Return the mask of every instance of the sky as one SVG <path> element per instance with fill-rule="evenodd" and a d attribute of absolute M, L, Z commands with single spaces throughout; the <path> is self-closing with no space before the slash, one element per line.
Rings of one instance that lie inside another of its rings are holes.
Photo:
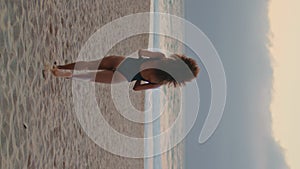
<path fill-rule="evenodd" d="M 218 52 L 223 63 L 227 79 L 227 99 L 224 114 L 220 124 L 213 136 L 204 144 L 198 144 L 198 138 L 210 105 L 210 85 L 208 75 L 205 69 L 205 65 L 201 65 L 202 70 L 197 81 L 200 92 L 200 109 L 196 123 L 185 140 L 186 149 L 185 154 L 185 168 L 192 169 L 212 169 L 285 169 L 289 168 L 294 169 L 300 168 L 295 158 L 299 156 L 299 137 L 295 130 L 300 127 L 297 123 L 299 119 L 299 108 L 296 97 L 300 95 L 298 87 L 300 81 L 297 75 L 297 63 L 299 55 L 297 48 L 297 42 L 299 38 L 299 21 L 297 25 L 295 20 L 299 14 L 296 10 L 300 3 L 296 0 L 292 1 L 275 0 L 271 1 L 251 0 L 233 0 L 221 1 L 213 0 L 207 1 L 185 0 L 185 17 L 203 31 L 212 42 Z M 187 51 L 187 54 L 193 56 L 192 51 Z"/>
<path fill-rule="evenodd" d="M 291 169 L 295 169 L 300 168 L 299 156 L 300 148 L 300 135 L 298 130 L 300 127 L 298 120 L 300 120 L 300 114 L 299 98 L 300 92 L 299 88 L 300 84 L 299 68 L 298 64 L 300 60 L 299 44 L 300 34 L 300 22 L 295 19 L 300 19 L 300 14 L 299 10 L 300 4 L 300 0 L 287 0 L 289 1 L 272 0 L 269 7 L 270 33 L 270 37 L 271 41 L 270 50 L 273 60 L 274 82 L 273 85 L 273 97 L 271 105 L 271 109 L 273 122 L 273 130 L 275 138 L 284 149 L 285 151 L 286 160 Z"/>

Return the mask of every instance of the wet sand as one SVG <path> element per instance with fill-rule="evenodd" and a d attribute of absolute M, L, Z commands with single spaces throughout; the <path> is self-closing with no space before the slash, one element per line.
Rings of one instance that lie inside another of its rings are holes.
<path fill-rule="evenodd" d="M 56 60 L 60 63 L 75 61 L 82 46 L 91 35 L 102 26 L 119 17 L 138 12 L 148 12 L 150 8 L 150 1 L 128 0 L 98 0 L 50 1 L 46 0 L 32 1 L 23 0 L 15 1 L 0 0 L 0 77 L 1 81 L 0 90 L 0 168 L 30 168 L 35 169 L 42 168 L 46 169 L 55 168 L 61 169 L 78 168 L 102 169 L 116 168 L 120 169 L 135 168 L 143 168 L 144 159 L 134 159 L 121 157 L 110 153 L 97 146 L 83 131 L 76 117 L 73 106 L 72 93 L 72 81 L 53 77 L 48 74 L 43 79 L 42 72 L 45 63 L 52 63 Z M 126 135 L 136 137 L 143 137 L 144 133 L 143 125 L 128 121 L 117 112 L 110 97 L 110 85 L 96 85 L 96 94 L 100 109 L 108 123 L 118 131 Z M 140 48 L 148 48 L 148 35 L 141 35 L 130 38 L 114 47 L 108 54 L 126 55 Z M 143 106 L 144 93 L 130 91 L 131 101 L 136 108 L 142 110 Z"/>

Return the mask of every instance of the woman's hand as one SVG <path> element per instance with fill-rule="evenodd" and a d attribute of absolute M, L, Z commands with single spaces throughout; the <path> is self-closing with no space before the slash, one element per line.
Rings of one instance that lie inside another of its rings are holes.
<path fill-rule="evenodd" d="M 165 55 L 163 53 L 159 52 L 154 52 L 147 50 L 143 49 L 139 49 L 138 53 L 138 57 L 141 58 L 143 56 L 145 56 L 151 58 L 156 58 L 160 59 L 165 58 Z"/>
<path fill-rule="evenodd" d="M 141 50 L 143 49 L 139 49 L 138 52 L 138 58 L 142 58 Z"/>
<path fill-rule="evenodd" d="M 163 84 L 157 83 L 155 84 L 151 83 L 141 84 L 141 80 L 137 80 L 133 88 L 133 90 L 138 91 L 144 90 L 157 88 L 161 86 Z"/>

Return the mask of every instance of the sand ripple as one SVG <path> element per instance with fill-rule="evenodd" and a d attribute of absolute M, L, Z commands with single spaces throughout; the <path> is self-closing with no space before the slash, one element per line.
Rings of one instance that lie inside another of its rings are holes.
<path fill-rule="evenodd" d="M 40 0 L 36 1 L 30 0 L 0 0 L 0 77 L 1 81 L 0 90 L 0 168 L 32 168 L 36 169 L 43 168 L 142 168 L 144 160 L 122 158 L 109 153 L 98 147 L 85 135 L 77 121 L 72 105 L 71 81 L 49 77 L 43 79 L 41 71 L 45 63 L 52 63 L 55 59 L 62 63 L 66 60 L 75 60 L 81 47 L 91 34 L 105 24 L 114 19 L 131 13 L 149 11 L 149 2 L 134 0 L 89 0 L 85 1 L 79 0 L 66 1 Z M 147 47 L 147 38 L 143 37 L 138 42 L 134 41 L 128 44 L 127 48 L 139 45 L 141 49 Z"/>

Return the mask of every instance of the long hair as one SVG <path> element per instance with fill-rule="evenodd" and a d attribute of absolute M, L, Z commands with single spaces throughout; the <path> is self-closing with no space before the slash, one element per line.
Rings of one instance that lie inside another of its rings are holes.
<path fill-rule="evenodd" d="M 191 81 L 193 79 L 197 76 L 200 70 L 200 69 L 195 60 L 191 58 L 189 58 L 184 55 L 173 54 L 170 57 L 161 59 L 161 63 L 158 65 L 158 69 L 155 69 L 155 75 L 162 83 L 163 84 L 167 84 L 169 87 L 171 84 L 175 87 L 185 85 L 185 82 Z"/>

